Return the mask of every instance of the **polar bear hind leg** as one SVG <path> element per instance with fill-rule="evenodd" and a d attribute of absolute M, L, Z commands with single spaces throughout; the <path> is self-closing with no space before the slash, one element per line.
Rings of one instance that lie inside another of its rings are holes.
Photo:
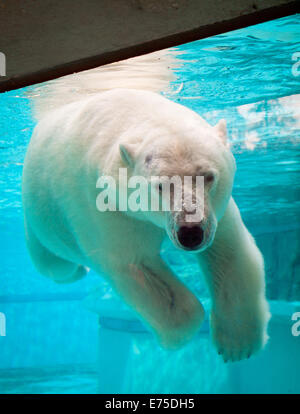
<path fill-rule="evenodd" d="M 87 274 L 88 270 L 86 267 L 70 262 L 55 255 L 42 245 L 25 219 L 25 232 L 27 245 L 31 258 L 37 269 L 43 275 L 52 279 L 57 283 L 71 283 L 83 278 Z"/>

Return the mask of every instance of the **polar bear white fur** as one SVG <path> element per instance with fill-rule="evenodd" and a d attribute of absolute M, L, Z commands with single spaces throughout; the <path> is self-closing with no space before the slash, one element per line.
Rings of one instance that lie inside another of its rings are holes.
<path fill-rule="evenodd" d="M 39 121 L 34 131 L 25 160 L 23 176 L 23 203 L 27 244 L 33 261 L 39 271 L 59 283 L 71 282 L 82 278 L 90 268 L 106 276 L 111 285 L 148 325 L 163 346 L 170 348 L 178 347 L 190 339 L 197 331 L 204 317 L 203 307 L 195 296 L 166 265 L 160 256 L 160 247 L 166 233 L 178 248 L 186 249 L 178 238 L 178 228 L 189 228 L 185 221 L 185 212 L 163 211 L 149 212 L 97 211 L 96 200 L 99 191 L 96 187 L 97 180 L 102 173 L 117 178 L 119 167 L 127 168 L 128 176 L 141 175 L 150 180 L 151 176 L 204 176 L 204 197 L 200 199 L 191 194 L 204 208 L 204 216 L 197 225 L 203 239 L 193 250 L 203 271 L 212 299 L 211 330 L 213 339 L 218 351 L 226 361 L 246 358 L 263 347 L 267 338 L 266 331 L 269 313 L 265 296 L 264 265 L 262 255 L 242 221 L 238 208 L 231 196 L 235 167 L 234 159 L 226 142 L 226 127 L 223 121 L 213 128 L 196 113 L 155 93 L 166 88 L 172 76 L 173 57 L 166 51 L 126 61 L 63 78 L 50 83 L 41 91 L 35 92 L 36 110 Z"/>

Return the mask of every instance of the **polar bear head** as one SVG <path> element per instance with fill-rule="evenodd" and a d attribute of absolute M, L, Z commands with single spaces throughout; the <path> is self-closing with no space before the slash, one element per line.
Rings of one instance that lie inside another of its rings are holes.
<path fill-rule="evenodd" d="M 156 112 L 152 127 L 145 131 L 146 136 L 143 140 L 130 143 L 123 142 L 120 146 L 120 152 L 122 160 L 129 169 L 132 176 L 144 176 L 151 185 L 152 200 L 160 200 L 160 211 L 152 211 L 150 204 L 148 211 L 144 212 L 144 218 L 165 229 L 169 237 L 176 247 L 184 250 L 197 252 L 202 251 L 212 244 L 218 223 L 225 211 L 231 195 L 235 170 L 235 162 L 227 143 L 226 123 L 223 119 L 214 127 L 210 126 L 205 120 L 192 111 L 180 105 L 171 103 L 172 107 L 170 111 L 164 112 L 164 108 Z M 163 209 L 166 202 L 170 208 Z M 185 182 L 190 183 L 186 187 Z"/>

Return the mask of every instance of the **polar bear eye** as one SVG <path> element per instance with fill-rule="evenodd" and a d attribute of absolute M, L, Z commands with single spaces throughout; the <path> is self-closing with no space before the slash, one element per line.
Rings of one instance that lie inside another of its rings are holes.
<path fill-rule="evenodd" d="M 148 164 L 152 161 L 152 155 L 147 155 L 145 158 L 145 163 Z"/>
<path fill-rule="evenodd" d="M 207 173 L 205 176 L 205 181 L 208 183 L 213 183 L 215 179 L 214 174 L 212 173 Z"/>

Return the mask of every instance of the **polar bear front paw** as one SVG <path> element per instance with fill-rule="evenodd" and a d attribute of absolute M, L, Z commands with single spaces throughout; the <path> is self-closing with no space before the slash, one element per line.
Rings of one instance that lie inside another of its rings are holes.
<path fill-rule="evenodd" d="M 213 341 L 215 344 L 219 355 L 222 355 L 224 362 L 231 361 L 237 361 L 248 358 L 255 353 L 264 347 L 268 338 L 266 329 L 269 318 L 269 313 L 267 312 L 255 317 L 250 311 L 248 315 L 244 314 L 237 314 L 235 318 L 228 314 L 218 315 L 212 310 L 211 317 L 211 328 Z"/>

